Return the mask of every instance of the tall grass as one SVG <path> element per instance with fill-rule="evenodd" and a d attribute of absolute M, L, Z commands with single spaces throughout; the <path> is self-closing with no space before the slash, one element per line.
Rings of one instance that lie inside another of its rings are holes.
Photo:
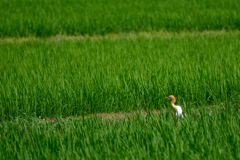
<path fill-rule="evenodd" d="M 102 112 L 107 112 L 130 111 L 138 109 L 157 109 L 169 106 L 169 102 L 164 101 L 163 97 L 173 94 L 177 97 L 177 103 L 183 106 L 183 108 L 195 107 L 204 105 L 239 106 L 240 80 L 240 60 L 239 56 L 240 52 L 240 42 L 239 35 L 229 34 L 231 35 L 219 36 L 175 37 L 167 39 L 156 38 L 144 39 L 139 38 L 133 39 L 125 39 L 113 40 L 109 39 L 97 40 L 88 40 L 76 42 L 61 41 L 48 44 L 43 41 L 31 43 L 13 44 L 0 45 L 0 115 L 1 119 L 9 119 L 12 117 L 22 116 L 23 114 L 32 115 L 32 114 L 44 117 L 77 115 Z"/>
<path fill-rule="evenodd" d="M 214 110 L 211 115 L 204 110 L 200 110 L 200 112 L 189 115 L 184 119 L 176 120 L 174 114 L 162 114 L 158 116 L 149 114 L 146 118 L 139 115 L 131 119 L 117 120 L 103 120 L 100 118 L 75 120 L 69 119 L 66 121 L 59 120 L 54 122 L 46 122 L 31 118 L 33 120 L 17 119 L 10 122 L 0 123 L 0 158 L 3 159 L 195 159 L 240 159 L 240 126 L 239 128 L 240 114 L 239 110 L 228 109 L 222 110 Z"/>
<path fill-rule="evenodd" d="M 169 0 L 171 1 L 157 0 L 152 1 L 142 0 L 120 0 L 116 1 L 108 0 L 93 0 L 89 1 L 83 0 L 20 0 L 0 0 L 0 36 L 4 37 L 8 36 L 12 37 L 21 36 L 49 36 L 59 34 L 65 34 L 69 35 L 78 34 L 105 34 L 111 32 L 147 31 L 165 29 L 170 31 L 191 30 L 208 30 L 231 29 L 240 29 L 240 16 L 239 12 L 240 4 L 239 0 L 220 0 L 222 1 L 208 0 L 199 1 L 193 0 Z"/>

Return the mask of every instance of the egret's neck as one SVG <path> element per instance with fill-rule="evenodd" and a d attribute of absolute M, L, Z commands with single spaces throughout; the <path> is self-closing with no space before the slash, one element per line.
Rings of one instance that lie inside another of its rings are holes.
<path fill-rule="evenodd" d="M 174 104 L 175 103 L 172 99 L 171 104 L 171 105 L 175 110 L 176 108 Z"/>

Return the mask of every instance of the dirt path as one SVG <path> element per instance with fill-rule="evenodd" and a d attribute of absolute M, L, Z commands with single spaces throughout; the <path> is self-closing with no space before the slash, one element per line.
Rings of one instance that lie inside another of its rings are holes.
<path fill-rule="evenodd" d="M 113 40 L 122 39 L 127 39 L 146 38 L 144 39 L 159 38 L 166 39 L 173 38 L 192 37 L 201 35 L 210 36 L 217 36 L 228 35 L 232 34 L 239 35 L 240 31 L 238 30 L 231 31 L 221 30 L 212 31 L 214 30 L 209 30 L 207 31 L 200 31 L 202 32 L 196 31 L 191 31 L 171 32 L 164 31 L 140 32 L 119 33 L 111 33 L 104 35 L 96 35 L 92 36 L 86 35 L 81 35 L 73 36 L 61 35 L 51 36 L 46 38 L 34 37 L 18 37 L 20 38 L 10 37 L 0 38 L 0 46 L 1 44 L 12 43 L 25 43 L 43 41 L 47 43 L 55 43 L 61 41 L 77 41 L 94 40 L 109 39 Z"/>
<path fill-rule="evenodd" d="M 146 115 L 148 113 L 145 111 L 136 111 L 134 112 L 126 113 L 122 112 L 112 113 L 101 113 L 89 115 L 84 117 L 85 118 L 89 118 L 100 117 L 104 119 L 124 119 L 126 117 L 131 117 L 135 115 L 137 115 L 141 113 L 142 115 Z M 82 119 L 82 116 L 69 116 L 71 117 L 63 118 L 63 120 L 68 120 L 69 118 L 77 120 Z M 40 119 L 44 121 L 52 122 L 56 121 L 56 118 L 48 118 L 44 119 L 46 118 L 41 119 L 41 117 L 39 117 L 39 121 Z M 161 112 L 158 110 L 154 110 L 150 112 L 152 112 L 152 114 L 160 115 Z M 168 111 L 164 110 L 166 111 L 161 111 L 166 113 Z"/>
<path fill-rule="evenodd" d="M 123 119 L 127 117 L 131 117 L 136 116 L 140 114 L 143 115 L 147 115 L 149 112 L 143 110 L 139 111 L 140 110 L 128 113 L 123 112 L 109 113 L 103 113 L 93 114 L 85 116 L 83 117 L 86 118 L 95 118 L 97 117 L 105 119 Z M 223 107 L 217 106 L 213 105 L 215 106 L 207 106 L 203 109 L 206 111 L 210 114 L 214 113 L 212 112 L 214 111 L 225 108 Z M 159 110 L 154 110 L 150 111 L 152 114 L 159 115 L 162 113 L 173 112 L 174 114 L 174 111 L 169 109 L 162 109 L 161 111 Z M 71 119 L 79 120 L 83 118 L 82 116 L 69 116 L 71 117 L 63 118 L 62 119 L 62 120 L 66 120 Z M 42 120 L 40 116 L 39 119 L 40 120 L 41 120 L 49 122 L 53 122 L 57 120 L 59 118 L 43 118 Z M 191 110 L 191 114 L 199 114 L 199 109 L 195 108 L 192 108 Z M 184 117 L 186 117 L 188 116 L 185 112 L 184 115 Z"/>

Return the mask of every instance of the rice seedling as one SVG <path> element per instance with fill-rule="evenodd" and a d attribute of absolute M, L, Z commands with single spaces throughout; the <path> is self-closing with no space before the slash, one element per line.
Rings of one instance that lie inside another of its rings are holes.
<path fill-rule="evenodd" d="M 164 97 L 173 94 L 177 97 L 177 106 L 179 103 L 186 113 L 191 108 L 195 108 L 203 106 L 217 106 L 239 108 L 239 104 L 240 100 L 239 96 L 240 90 L 239 85 L 240 72 L 239 68 L 240 40 L 238 34 L 227 34 L 218 36 L 208 35 L 201 35 L 194 37 L 189 36 L 183 37 L 174 36 L 170 38 L 142 38 L 102 39 L 94 40 L 88 39 L 80 41 L 61 41 L 48 43 L 44 40 L 24 43 L 7 43 L 0 46 L 0 116 L 1 120 L 33 115 L 44 117 L 57 117 L 61 116 L 66 117 L 74 115 L 83 115 L 92 113 L 109 112 L 128 112 L 140 109 L 158 109 L 170 107 L 169 102 L 164 101 Z"/>
<path fill-rule="evenodd" d="M 240 129 L 239 125 L 240 117 L 240 112 L 234 109 L 228 108 L 215 110 L 211 115 L 205 109 L 199 109 L 199 113 L 190 114 L 184 119 L 177 119 L 173 113 L 162 113 L 159 115 L 154 115 L 150 113 L 144 117 L 139 114 L 131 118 L 119 119 L 114 119 L 90 118 L 77 120 L 71 119 L 66 120 L 58 119 L 54 121 L 44 121 L 35 117 L 25 118 L 20 118 L 7 122 L 0 123 L 0 158 L 3 159 L 195 159 L 240 159 L 240 145 L 239 141 L 240 135 Z"/>
<path fill-rule="evenodd" d="M 116 1 L 106 0 L 87 0 L 26 0 L 22 1 L 16 0 L 1 0 L 0 3 L 1 8 L 0 13 L 0 37 L 19 37 L 34 36 L 43 37 L 60 34 L 69 35 L 83 35 L 87 34 L 92 35 L 98 34 L 103 35 L 107 33 L 113 33 L 137 31 L 152 31 L 164 29 L 170 31 L 195 30 L 201 31 L 204 30 L 219 30 L 223 29 L 230 30 L 240 28 L 240 16 L 239 12 L 240 4 L 239 0 L 223 0 L 219 1 L 209 0 L 196 1 L 190 0 L 172 0 L 168 1 L 160 0 L 149 1 L 145 0 L 120 0 Z"/>

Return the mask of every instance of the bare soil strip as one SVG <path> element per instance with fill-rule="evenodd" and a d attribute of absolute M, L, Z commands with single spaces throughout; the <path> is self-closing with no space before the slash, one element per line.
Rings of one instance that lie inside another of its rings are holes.
<path fill-rule="evenodd" d="M 130 39 L 145 38 L 143 39 L 159 38 L 166 39 L 175 38 L 192 37 L 201 35 L 210 36 L 221 36 L 225 35 L 225 36 L 233 34 L 238 35 L 240 35 L 240 30 L 227 31 L 225 30 L 220 30 L 212 31 L 214 30 L 206 31 L 191 31 L 171 32 L 164 31 L 140 32 L 119 33 L 111 33 L 104 35 L 95 35 L 91 36 L 87 35 L 61 35 L 51 36 L 46 38 L 36 37 L 17 37 L 19 38 L 12 37 L 8 37 L 0 38 L 0 46 L 1 44 L 12 43 L 25 43 L 43 41 L 47 43 L 52 43 L 62 41 L 77 41 L 94 40 L 109 39 L 113 40 L 124 39 Z"/>
<path fill-rule="evenodd" d="M 108 120 L 122 120 L 126 118 L 130 118 L 130 119 L 134 116 L 140 115 L 145 116 L 149 113 L 156 115 L 165 114 L 168 112 L 175 112 L 171 109 L 162 109 L 160 110 L 153 110 L 146 112 L 148 111 L 140 110 L 139 112 L 139 110 L 132 112 L 127 113 L 123 112 L 119 112 L 113 113 L 115 112 L 109 113 L 104 113 L 92 114 L 84 117 L 85 118 L 100 118 Z M 222 112 L 221 109 L 224 109 L 224 106 L 220 106 L 213 105 L 209 106 L 205 106 L 204 110 L 208 112 L 210 115 L 214 112 L 218 111 Z M 43 118 L 42 120 L 40 116 L 39 119 L 41 121 L 52 122 L 57 121 L 58 118 L 59 120 L 59 117 L 54 118 Z M 83 116 L 72 116 L 65 118 L 60 118 L 63 120 L 67 120 L 71 119 L 78 120 L 82 119 L 83 117 Z M 191 114 L 199 114 L 199 112 L 197 108 L 192 108 L 191 110 Z M 188 117 L 188 115 L 185 111 L 184 113 L 184 117 Z"/>
<path fill-rule="evenodd" d="M 88 116 L 84 116 L 85 119 L 86 118 L 94 118 L 111 119 L 123 119 L 127 117 L 128 117 L 132 118 L 130 117 L 136 116 L 140 114 L 143 115 L 147 115 L 147 112 L 145 111 L 137 111 L 133 112 L 127 113 L 122 112 L 112 113 L 105 113 L 93 114 Z M 65 120 L 72 119 L 79 120 L 83 118 L 82 116 L 70 116 L 72 117 L 64 118 L 62 119 Z M 53 122 L 57 120 L 56 118 L 44 118 L 41 120 L 49 122 Z M 151 113 L 156 115 L 160 115 L 161 112 L 158 110 L 154 110 L 152 111 L 151 112 Z M 163 111 L 165 113 L 168 111 L 165 111 L 167 110 Z M 41 119 L 41 117 L 38 118 Z"/>

